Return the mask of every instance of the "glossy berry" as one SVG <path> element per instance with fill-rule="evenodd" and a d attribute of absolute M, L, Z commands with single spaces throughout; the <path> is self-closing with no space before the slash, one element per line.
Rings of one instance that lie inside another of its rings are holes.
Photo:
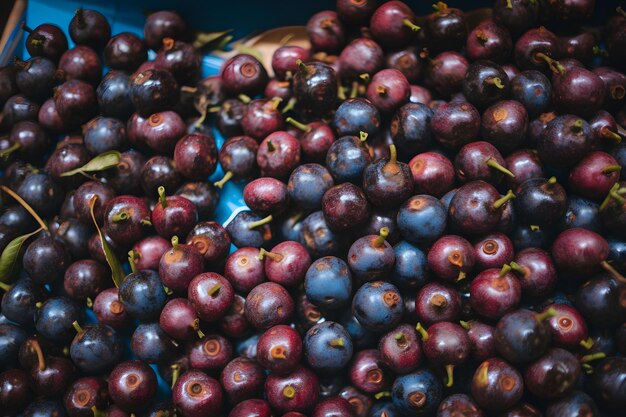
<path fill-rule="evenodd" d="M 109 326 L 104 324 L 95 324 L 82 327 L 78 326 L 78 332 L 71 344 L 70 349 L 70 355 L 73 362 L 78 368 L 84 372 L 91 373 L 99 373 L 109 369 L 120 360 L 122 352 L 122 347 L 120 339 L 115 330 Z"/>
<path fill-rule="evenodd" d="M 209 322 L 216 321 L 226 314 L 232 305 L 234 298 L 234 292 L 230 283 L 222 275 L 212 272 L 208 272 L 197 275 L 193 278 L 189 284 L 188 289 L 188 298 L 198 315 L 201 319 Z"/>
<path fill-rule="evenodd" d="M 510 267 L 505 266 L 502 270 L 495 268 L 486 270 L 477 275 L 472 281 L 470 285 L 470 302 L 474 311 L 481 316 L 490 319 L 498 319 L 508 312 L 513 310 L 519 304 L 521 297 L 521 287 L 518 279 L 510 271 Z"/>
<path fill-rule="evenodd" d="M 481 363 L 474 374 L 471 385 L 471 392 L 474 399 L 480 406 L 488 410 L 501 411 L 508 409 L 520 400 L 524 391 L 524 386 L 521 374 L 514 368 L 506 362 L 499 358 L 491 358 Z"/>
<path fill-rule="evenodd" d="M 304 351 L 307 362 L 313 369 L 321 372 L 328 373 L 337 372 L 346 366 L 352 357 L 353 349 L 352 339 L 348 333 L 341 324 L 330 321 L 326 321 L 315 325 L 309 329 L 303 339 Z"/>
<path fill-rule="evenodd" d="M 245 315 L 248 320 L 255 328 L 264 330 L 276 325 L 288 322 L 294 313 L 294 304 L 293 300 L 285 288 L 278 284 L 269 282 L 260 284 L 251 290 L 246 298 L 245 309 Z"/>
<path fill-rule="evenodd" d="M 322 308 L 334 310 L 346 305 L 351 300 L 352 286 L 352 275 L 347 265 L 342 259 L 332 256 L 327 256 L 316 260 L 311 264 L 306 273 L 304 283 L 304 288 L 307 298 L 314 304 Z"/>
<path fill-rule="evenodd" d="M 526 309 L 519 309 L 503 316 L 497 323 L 494 335 L 498 352 L 501 355 L 507 360 L 514 363 L 525 363 L 530 361 L 536 359 L 544 353 L 550 342 L 550 338 L 551 334 L 549 325 L 545 322 L 555 312 L 551 310 L 538 314 Z"/>
<path fill-rule="evenodd" d="M 291 411 L 305 412 L 312 409 L 315 405 L 319 397 L 319 384 L 317 376 L 307 368 L 300 366 L 290 374 L 283 376 L 274 375 L 270 374 L 266 380 L 265 385 L 265 390 L 268 402 L 276 410 L 283 413 Z"/>
<path fill-rule="evenodd" d="M 392 388 L 392 399 L 395 406 L 404 413 L 412 413 L 418 415 L 425 415 L 435 410 L 441 400 L 443 388 L 441 382 L 431 371 L 424 369 L 396 378 Z"/>
<path fill-rule="evenodd" d="M 152 401 L 156 393 L 157 385 L 156 375 L 150 367 L 141 361 L 134 360 L 123 362 L 117 365 L 110 374 L 108 387 L 111 398 L 117 406 L 128 412 L 132 412 L 141 410 L 147 407 L 150 401 Z"/>
<path fill-rule="evenodd" d="M 125 311 L 132 317 L 144 321 L 156 318 L 167 301 L 167 295 L 163 287 L 163 284 L 157 272 L 152 270 L 143 270 L 128 274 L 119 286 L 119 300 L 124 306 Z"/>
<path fill-rule="evenodd" d="M 375 331 L 385 331 L 395 326 L 401 318 L 403 310 L 402 297 L 396 287 L 391 284 L 380 281 L 366 282 L 356 293 L 353 299 L 352 309 L 355 316 L 365 328 Z"/>

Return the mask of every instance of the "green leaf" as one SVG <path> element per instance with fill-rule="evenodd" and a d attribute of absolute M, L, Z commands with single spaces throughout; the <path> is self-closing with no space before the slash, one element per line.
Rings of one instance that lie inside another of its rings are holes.
<path fill-rule="evenodd" d="M 217 46 L 221 45 L 223 41 L 232 31 L 232 29 L 227 30 L 219 32 L 204 32 L 200 31 L 196 32 L 193 42 L 193 46 L 197 49 L 200 49 L 206 51 L 213 50 L 217 49 Z"/>
<path fill-rule="evenodd" d="M 5 248 L 0 256 L 0 282 L 6 282 L 11 278 L 22 247 L 25 241 L 29 238 L 42 230 L 42 227 L 32 232 L 18 237 L 12 240 Z"/>
<path fill-rule="evenodd" d="M 113 281 L 116 287 L 119 287 L 125 276 L 125 274 L 121 264 L 109 246 L 95 218 L 94 211 L 94 206 L 99 196 L 93 195 L 89 201 L 90 214 L 99 236 L 106 260 L 111 270 Z"/>
<path fill-rule="evenodd" d="M 263 61 L 264 59 L 263 55 L 261 51 L 255 48 L 248 46 L 244 44 L 238 44 L 234 46 L 236 47 L 235 48 L 238 52 L 251 55 L 258 59 L 259 61 Z"/>
<path fill-rule="evenodd" d="M 116 151 L 109 151 L 98 155 L 81 167 L 65 172 L 60 175 L 61 177 L 70 176 L 77 174 L 89 172 L 96 172 L 105 170 L 116 166 L 120 163 L 121 156 L 120 152 Z"/>

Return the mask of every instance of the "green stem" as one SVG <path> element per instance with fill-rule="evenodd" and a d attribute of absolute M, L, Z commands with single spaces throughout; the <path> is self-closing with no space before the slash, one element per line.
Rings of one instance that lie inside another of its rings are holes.
<path fill-rule="evenodd" d="M 172 380 L 171 387 L 173 388 L 180 374 L 180 366 L 177 364 L 173 364 L 172 366 L 171 364 L 172 374 Z"/>
<path fill-rule="evenodd" d="M 139 253 L 135 250 L 130 250 L 128 253 L 128 257 L 129 263 L 131 270 L 132 274 L 137 272 L 137 268 L 136 261 L 139 257 Z"/>
<path fill-rule="evenodd" d="M 461 320 L 459 322 L 461 326 L 462 327 L 467 330 L 470 330 L 471 328 L 470 322 Z"/>
<path fill-rule="evenodd" d="M 286 105 L 283 108 L 281 112 L 284 114 L 289 112 L 290 111 L 294 108 L 297 101 L 294 96 L 291 98 L 290 98 Z"/>
<path fill-rule="evenodd" d="M 309 130 L 309 126 L 306 124 L 300 122 L 291 117 L 286 117 L 285 121 L 296 128 L 304 132 L 306 132 Z"/>
<path fill-rule="evenodd" d="M 349 96 L 351 98 L 356 98 L 358 95 L 358 89 L 359 85 L 357 81 L 353 81 Z"/>
<path fill-rule="evenodd" d="M 129 213 L 126 211 L 122 211 L 120 212 L 115 214 L 111 217 L 111 221 L 114 223 L 119 223 L 128 220 L 130 217 Z"/>
<path fill-rule="evenodd" d="M 493 85 L 499 89 L 504 89 L 505 87 L 503 83 L 502 82 L 501 78 L 497 77 L 491 77 L 486 79 L 485 78 L 485 82 Z"/>
<path fill-rule="evenodd" d="M 390 395 L 392 395 L 390 391 L 382 391 L 375 394 L 374 397 L 376 400 L 380 400 L 382 398 L 387 398 L 392 396 Z"/>
<path fill-rule="evenodd" d="M 619 183 L 615 183 L 611 188 L 605 199 L 604 199 L 599 208 L 599 212 L 605 210 L 608 205 L 612 200 L 614 197 L 614 195 L 621 197 L 617 192 L 620 186 Z"/>
<path fill-rule="evenodd" d="M 590 336 L 588 338 L 579 342 L 579 345 L 588 350 L 589 350 L 593 347 L 594 343 Z"/>
<path fill-rule="evenodd" d="M 511 0 L 506 0 L 506 8 L 511 9 L 512 9 L 512 4 Z"/>
<path fill-rule="evenodd" d="M 499 164 L 495 158 L 491 157 L 487 159 L 487 166 L 488 166 L 499 171 L 512 178 L 515 178 L 515 175 L 509 170 L 500 164 Z"/>
<path fill-rule="evenodd" d="M 165 190 L 164 186 L 159 186 L 157 192 L 158 190 L 159 201 L 162 207 L 165 208 L 168 206 Z"/>
<path fill-rule="evenodd" d="M 231 171 L 227 171 L 224 176 L 220 180 L 215 182 L 214 185 L 215 186 L 221 189 L 222 189 L 225 184 L 233 177 L 233 173 Z"/>
<path fill-rule="evenodd" d="M 539 52 L 535 54 L 535 58 L 542 60 L 547 63 L 550 69 L 556 74 L 563 74 L 565 70 L 565 68 L 556 60 L 541 52 Z"/>
<path fill-rule="evenodd" d="M 502 266 L 500 273 L 500 277 L 503 277 L 512 270 L 511 266 L 507 264 L 506 264 Z"/>
<path fill-rule="evenodd" d="M 526 275 L 526 269 L 517 263 L 513 261 L 509 263 L 509 265 L 512 271 L 513 270 L 515 272 L 524 276 Z"/>
<path fill-rule="evenodd" d="M 278 253 L 269 252 L 263 248 L 261 248 L 258 256 L 257 257 L 258 260 L 263 261 L 265 257 L 269 258 L 273 261 L 278 262 L 282 261 L 284 258 L 284 256 Z"/>
<path fill-rule="evenodd" d="M 276 149 L 271 140 L 268 139 L 266 143 L 267 143 L 267 147 L 269 152 L 274 152 Z"/>
<path fill-rule="evenodd" d="M 179 248 L 179 240 L 178 236 L 174 235 L 171 239 L 171 243 L 174 250 L 175 248 L 175 250 Z"/>
<path fill-rule="evenodd" d="M 91 407 L 91 412 L 92 410 L 93 417 L 106 417 L 106 416 L 105 412 L 99 410 L 95 405 Z"/>
<path fill-rule="evenodd" d="M 425 342 L 428 340 L 429 336 L 427 331 L 422 327 L 421 323 L 418 322 L 416 325 L 415 329 L 417 330 L 420 335 L 423 341 Z"/>
<path fill-rule="evenodd" d="M 382 227 L 379 232 L 379 236 L 374 240 L 373 245 L 375 247 L 379 248 L 383 246 L 385 241 L 389 234 L 389 229 L 386 227 Z"/>
<path fill-rule="evenodd" d="M 330 347 L 341 348 L 345 347 L 345 343 L 343 338 L 341 337 L 333 339 L 332 338 L 329 342 Z"/>
<path fill-rule="evenodd" d="M 264 218 L 257 221 L 251 222 L 248 226 L 248 230 L 252 230 L 260 226 L 262 226 L 269 223 L 273 220 L 273 216 L 272 215 L 268 215 L 268 216 Z"/>
<path fill-rule="evenodd" d="M 454 380 L 453 375 L 454 365 L 446 365 L 445 368 L 446 369 L 447 381 L 445 385 L 449 388 L 453 386 Z"/>
<path fill-rule="evenodd" d="M 297 65 L 299 69 L 303 74 L 307 74 L 309 70 L 309 67 L 300 59 L 299 58 L 296 62 Z"/>
<path fill-rule="evenodd" d="M 557 315 L 557 311 L 553 308 L 551 307 L 546 310 L 540 313 L 536 313 L 536 318 L 539 322 L 543 322 Z"/>
<path fill-rule="evenodd" d="M 533 230 L 534 232 L 539 231 L 541 230 L 540 226 L 536 225 L 532 225 L 532 224 L 529 226 L 532 232 Z"/>
<path fill-rule="evenodd" d="M 5 185 L 0 185 L 0 189 L 6 193 L 18 202 L 37 222 L 44 231 L 49 231 L 48 227 L 31 206 L 16 193 Z"/>
<path fill-rule="evenodd" d="M 408 19 L 404 18 L 402 22 L 404 26 L 408 27 L 409 28 L 413 31 L 416 32 L 420 30 L 421 28 L 421 27 L 415 24 Z"/>
<path fill-rule="evenodd" d="M 359 139 L 361 142 L 365 142 L 366 141 L 368 137 L 368 133 L 361 131 L 359 133 Z"/>
<path fill-rule="evenodd" d="M 279 106 L 282 101 L 282 98 L 278 97 L 275 97 L 270 100 L 272 110 L 277 110 Z"/>
<path fill-rule="evenodd" d="M 250 103 L 251 102 L 251 98 L 248 96 L 244 94 L 239 94 L 238 97 L 240 101 L 246 104 Z"/>
<path fill-rule="evenodd" d="M 219 293 L 221 288 L 222 288 L 222 284 L 218 283 L 214 285 L 208 290 L 208 295 L 212 297 L 212 298 L 216 298 L 217 297 Z"/>
<path fill-rule="evenodd" d="M 585 355 L 581 358 L 581 362 L 583 363 L 587 363 L 595 360 L 604 359 L 607 355 L 603 352 L 599 352 L 591 354 Z"/>
<path fill-rule="evenodd" d="M 502 197 L 497 200 L 493 203 L 493 207 L 494 209 L 498 209 L 500 208 L 510 200 L 515 198 L 516 197 L 512 190 L 508 190 L 508 192 Z"/>
<path fill-rule="evenodd" d="M 366 73 L 362 73 L 364 74 L 360 74 L 359 77 L 361 79 L 365 82 L 363 83 L 369 84 L 369 83 L 371 79 L 370 74 Z"/>
<path fill-rule="evenodd" d="M 622 283 L 626 283 L 626 277 L 625 277 L 618 271 L 605 260 L 604 260 L 600 262 L 600 266 L 611 275 L 616 279 Z"/>
<path fill-rule="evenodd" d="M 608 165 L 603 168 L 602 171 L 603 174 L 608 175 L 612 173 L 621 171 L 622 167 L 619 165 Z"/>
<path fill-rule="evenodd" d="M 13 286 L 0 281 L 0 289 L 4 291 L 4 292 L 8 292 L 12 287 Z"/>
<path fill-rule="evenodd" d="M 557 183 L 557 181 L 556 177 L 552 176 L 552 177 L 548 179 L 547 183 L 550 185 L 553 185 Z"/>
<path fill-rule="evenodd" d="M 600 129 L 600 131 L 601 135 L 605 138 L 614 140 L 618 143 L 621 143 L 622 138 L 621 137 L 618 133 L 614 132 L 611 130 L 606 126 L 605 126 Z"/>
<path fill-rule="evenodd" d="M 81 333 L 84 331 L 78 322 L 79 321 L 74 321 L 72 324 L 77 333 Z"/>
<path fill-rule="evenodd" d="M 152 226 L 152 222 L 151 222 L 150 218 L 143 218 L 145 219 L 141 219 L 140 223 L 142 226 L 146 226 L 148 227 Z"/>

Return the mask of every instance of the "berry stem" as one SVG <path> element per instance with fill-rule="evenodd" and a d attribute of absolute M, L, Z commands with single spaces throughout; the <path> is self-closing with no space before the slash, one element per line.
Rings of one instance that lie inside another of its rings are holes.
<path fill-rule="evenodd" d="M 461 320 L 459 322 L 461 326 L 462 327 L 466 330 L 470 330 L 471 328 L 470 322 Z"/>
<path fill-rule="evenodd" d="M 309 125 L 300 122 L 291 117 L 286 117 L 285 121 L 294 127 L 306 133 L 309 129 Z"/>
<path fill-rule="evenodd" d="M 386 398 L 391 397 L 391 392 L 389 391 L 383 391 L 376 393 L 374 396 L 375 399 L 378 400 L 382 398 Z"/>
<path fill-rule="evenodd" d="M 583 363 L 587 363 L 595 360 L 604 359 L 607 355 L 603 352 L 599 352 L 591 354 L 585 355 L 581 358 L 581 362 Z"/>
<path fill-rule="evenodd" d="M 563 74 L 565 70 L 565 68 L 556 60 L 541 52 L 537 52 L 534 57 L 547 63 L 550 69 L 556 74 Z"/>
<path fill-rule="evenodd" d="M 608 175 L 612 173 L 621 171 L 621 168 L 623 168 L 619 165 L 607 165 L 602 169 L 602 173 L 606 175 Z"/>
<path fill-rule="evenodd" d="M 171 364 L 172 374 L 172 380 L 171 387 L 173 388 L 180 374 L 180 366 L 177 364 L 173 364 L 172 366 Z"/>
<path fill-rule="evenodd" d="M 415 24 L 408 19 L 406 17 L 402 22 L 404 26 L 408 27 L 410 29 L 414 32 L 420 31 L 421 27 Z"/>
<path fill-rule="evenodd" d="M 385 241 L 389 234 L 389 229 L 386 227 L 382 227 L 379 231 L 379 236 L 374 240 L 373 245 L 375 247 L 379 248 L 383 246 Z"/>
<path fill-rule="evenodd" d="M 77 333 L 81 333 L 84 331 L 78 322 L 79 321 L 74 321 L 72 324 Z"/>
<path fill-rule="evenodd" d="M 136 273 L 137 269 L 136 260 L 139 259 L 140 254 L 135 250 L 130 250 L 128 253 L 128 257 L 129 263 L 131 270 L 132 273 Z"/>
<path fill-rule="evenodd" d="M 329 342 L 330 347 L 341 348 L 345 347 L 345 343 L 343 338 L 341 337 L 333 339 L 332 338 Z"/>
<path fill-rule="evenodd" d="M 369 84 L 369 83 L 371 79 L 370 74 L 366 73 L 364 73 L 359 75 L 359 78 L 362 79 L 365 84 Z"/>
<path fill-rule="evenodd" d="M 111 217 L 111 221 L 114 223 L 119 223 L 128 220 L 130 217 L 129 213 L 126 211 L 122 211 L 120 212 L 115 214 Z"/>
<path fill-rule="evenodd" d="M 359 139 L 361 142 L 365 142 L 366 141 L 368 137 L 368 133 L 361 131 L 359 133 Z"/>
<path fill-rule="evenodd" d="M 267 140 L 267 147 L 269 152 L 273 152 L 277 150 L 276 149 L 274 145 L 271 140 Z"/>
<path fill-rule="evenodd" d="M 3 149 L 0 153 L 0 158 L 5 158 L 7 157 L 14 152 L 20 149 L 21 147 L 20 143 L 18 142 L 14 142 L 7 148 Z"/>
<path fill-rule="evenodd" d="M 174 235 L 171 239 L 171 242 L 173 249 L 178 249 L 179 247 L 179 240 L 178 236 Z"/>
<path fill-rule="evenodd" d="M 604 260 L 600 262 L 600 266 L 607 272 L 611 275 L 616 279 L 622 283 L 626 283 L 626 277 L 625 277 L 611 265 L 605 260 Z"/>
<path fill-rule="evenodd" d="M 223 285 L 218 283 L 214 285 L 208 290 L 208 295 L 212 297 L 212 298 L 216 298 L 219 294 L 220 291 Z"/>
<path fill-rule="evenodd" d="M 42 371 L 46 369 L 45 357 L 41 348 L 41 346 L 37 339 L 29 339 L 28 341 L 28 345 L 29 349 L 30 349 L 36 353 L 38 362 L 38 368 L 41 372 Z"/>
<path fill-rule="evenodd" d="M 624 11 L 624 9 L 620 6 L 619 5 L 616 9 L 616 12 L 621 15 L 621 16 L 626 17 L 626 11 Z"/>
<path fill-rule="evenodd" d="M 606 197 L 601 204 L 599 208 L 599 211 L 603 211 L 605 209 L 615 196 L 622 197 L 618 194 L 618 190 L 620 186 L 619 183 L 615 183 L 610 190 Z M 619 202 L 619 199 L 616 200 Z M 624 204 L 624 202 L 621 203 Z"/>
<path fill-rule="evenodd" d="M 290 98 L 286 105 L 285 105 L 281 111 L 284 115 L 285 114 L 292 110 L 295 106 L 297 102 L 296 98 L 295 97 L 291 97 L 293 98 Z"/>
<path fill-rule="evenodd" d="M 33 217 L 44 231 L 49 231 L 48 227 L 31 206 L 16 193 L 5 185 L 0 185 L 0 189 L 6 193 L 18 202 L 23 208 L 27 210 L 29 214 Z"/>
<path fill-rule="evenodd" d="M 151 222 L 150 218 L 144 218 L 143 220 L 142 218 L 140 222 L 142 226 L 146 226 L 148 227 L 152 226 L 152 222 Z"/>
<path fill-rule="evenodd" d="M 359 85 L 357 81 L 353 81 L 349 96 L 351 98 L 356 98 L 358 95 L 358 91 Z"/>
<path fill-rule="evenodd" d="M 533 232 L 539 231 L 541 230 L 540 226 L 531 224 L 529 227 L 530 227 L 531 231 L 535 231 Z"/>
<path fill-rule="evenodd" d="M 105 412 L 99 410 L 95 405 L 91 407 L 91 412 L 92 410 L 93 417 L 106 417 L 106 416 Z"/>
<path fill-rule="evenodd" d="M 302 73 L 306 75 L 309 71 L 309 67 L 300 59 L 299 58 L 296 62 L 297 65 L 299 69 Z"/>
<path fill-rule="evenodd" d="M 422 327 L 421 323 L 418 322 L 416 325 L 415 329 L 417 330 L 420 335 L 422 339 L 422 341 L 426 342 L 429 338 L 428 332 Z"/>
<path fill-rule="evenodd" d="M 22 24 L 22 30 L 30 34 L 34 32 L 33 31 L 29 26 L 28 27 L 24 21 Z"/>
<path fill-rule="evenodd" d="M 504 196 L 497 200 L 493 203 L 493 207 L 494 209 L 498 209 L 500 208 L 510 200 L 515 198 L 516 197 L 512 190 L 508 190 L 508 191 Z"/>
<path fill-rule="evenodd" d="M 509 170 L 505 167 L 498 163 L 495 158 L 491 157 L 487 159 L 487 166 L 490 166 L 489 167 L 497 170 L 512 178 L 515 178 L 515 175 Z"/>
<path fill-rule="evenodd" d="M 271 99 L 269 103 L 271 104 L 271 109 L 273 110 L 277 110 L 279 106 L 283 99 L 279 97 L 275 97 Z"/>
<path fill-rule="evenodd" d="M 594 343 L 590 336 L 589 338 L 580 341 L 579 344 L 579 345 L 588 350 L 589 350 L 593 347 Z"/>
<path fill-rule="evenodd" d="M 526 276 L 526 269 L 517 263 L 513 261 L 508 265 L 510 266 L 511 270 L 521 275 Z"/>
<path fill-rule="evenodd" d="M 251 98 L 248 96 L 244 94 L 239 94 L 238 97 L 240 101 L 246 104 L 250 103 L 251 102 Z"/>
<path fill-rule="evenodd" d="M 5 292 L 7 292 L 13 287 L 10 285 L 0 281 L 0 289 L 4 291 Z"/>
<path fill-rule="evenodd" d="M 489 84 L 493 85 L 499 89 L 504 89 L 505 87 L 500 77 L 490 77 L 484 80 L 488 84 Z"/>
<path fill-rule="evenodd" d="M 165 192 L 165 188 L 163 186 L 159 186 L 158 189 L 159 202 L 163 208 L 167 208 L 168 205 L 166 196 Z"/>
<path fill-rule="evenodd" d="M 540 322 L 544 322 L 549 319 L 556 316 L 558 312 L 553 308 L 551 307 L 549 308 L 543 312 L 539 313 L 536 314 L 536 319 Z"/>
<path fill-rule="evenodd" d="M 271 252 L 268 251 L 263 248 L 261 248 L 258 256 L 256 257 L 261 261 L 263 261 L 266 256 L 268 258 L 275 262 L 279 262 L 283 260 L 284 256 L 280 254 Z"/>
<path fill-rule="evenodd" d="M 506 8 L 511 9 L 512 9 L 512 1 L 510 0 L 506 0 Z"/>
<path fill-rule="evenodd" d="M 268 215 L 268 216 L 264 218 L 257 221 L 251 222 L 248 226 L 248 230 L 252 230 L 260 226 L 262 226 L 269 223 L 273 220 L 273 216 L 272 215 Z"/>
<path fill-rule="evenodd" d="M 503 277 L 512 270 L 511 266 L 507 264 L 506 264 L 502 266 L 499 276 L 502 277 Z"/>
<path fill-rule="evenodd" d="M 603 126 L 600 130 L 601 135 L 605 138 L 615 140 L 618 144 L 621 143 L 622 138 L 618 133 L 614 132 L 607 126 Z"/>
<path fill-rule="evenodd" d="M 553 176 L 548 179 L 547 184 L 552 185 L 556 184 L 557 182 L 557 181 L 556 177 Z"/>
<path fill-rule="evenodd" d="M 232 171 L 227 171 L 224 175 L 220 180 L 215 182 L 214 185 L 215 186 L 221 189 L 222 189 L 225 184 L 231 179 L 233 178 L 233 174 Z"/>
<path fill-rule="evenodd" d="M 201 339 L 205 337 L 205 335 L 200 328 L 200 322 L 198 318 L 195 318 L 191 324 L 192 329 L 197 333 L 199 339 Z"/>
<path fill-rule="evenodd" d="M 445 366 L 445 367 L 447 379 L 445 386 L 449 388 L 453 386 L 454 380 L 453 375 L 454 367 L 455 366 L 450 364 Z"/>

